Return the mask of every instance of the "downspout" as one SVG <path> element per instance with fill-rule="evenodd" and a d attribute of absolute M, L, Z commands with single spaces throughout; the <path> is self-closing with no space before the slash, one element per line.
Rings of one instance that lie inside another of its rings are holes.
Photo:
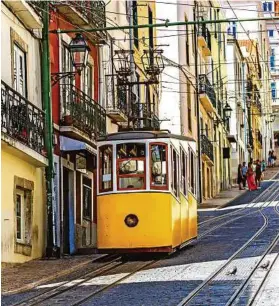
<path fill-rule="evenodd" d="M 197 122 L 198 152 L 198 170 L 199 168 L 198 175 L 198 203 L 201 204 L 202 202 L 202 180 L 201 182 L 202 177 L 201 156 L 201 150 L 200 129 L 200 115 L 199 94 L 199 85 L 197 79 L 198 81 L 198 58 L 197 51 L 198 53 L 197 46 L 197 29 L 195 25 L 194 27 L 194 35 L 195 39 L 194 40 L 195 66 L 195 70 L 196 88 L 196 92 L 195 96 L 196 100 L 197 116 Z M 193 13 L 194 21 L 196 21 L 197 1 L 195 1 L 194 4 L 194 11 Z"/>
<path fill-rule="evenodd" d="M 53 137 L 52 114 L 51 103 L 50 66 L 49 43 L 49 2 L 45 1 L 44 4 L 44 9 L 42 13 L 43 26 L 42 33 L 42 94 L 43 106 L 45 113 L 45 143 L 47 154 L 48 162 L 48 166 L 46 169 L 46 178 L 47 200 L 47 241 L 46 256 L 49 257 L 53 256 L 56 249 L 54 238 L 55 226 L 53 218 L 53 145 L 52 141 Z"/>
<path fill-rule="evenodd" d="M 246 63 L 242 62 L 242 96 L 244 108 L 244 143 L 245 153 L 245 157 L 244 159 L 246 163 L 248 163 L 247 146 L 248 145 L 247 140 L 247 117 L 246 110 L 247 112 L 246 97 L 246 91 L 244 78 L 246 73 L 245 72 L 245 64 Z"/>

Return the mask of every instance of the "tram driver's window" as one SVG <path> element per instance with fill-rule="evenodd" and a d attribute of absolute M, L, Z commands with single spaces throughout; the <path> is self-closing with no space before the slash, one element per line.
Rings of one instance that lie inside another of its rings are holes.
<path fill-rule="evenodd" d="M 163 144 L 151 144 L 150 149 L 151 162 L 150 164 L 151 180 L 150 185 L 151 183 L 151 189 L 166 189 L 167 187 L 167 145 Z"/>
<path fill-rule="evenodd" d="M 145 164 L 146 152 L 144 143 L 123 143 L 117 145 L 117 168 L 118 186 L 118 190 L 128 190 L 145 189 Z"/>
<path fill-rule="evenodd" d="M 112 146 L 110 145 L 106 145 L 99 148 L 100 168 L 100 192 L 110 191 L 113 189 L 112 178 Z"/>

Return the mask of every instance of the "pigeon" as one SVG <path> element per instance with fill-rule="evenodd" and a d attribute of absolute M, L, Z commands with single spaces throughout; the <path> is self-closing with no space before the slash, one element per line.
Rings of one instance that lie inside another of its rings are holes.
<path fill-rule="evenodd" d="M 237 271 L 237 267 L 235 266 L 227 272 L 227 275 L 235 275 Z"/>
<path fill-rule="evenodd" d="M 260 268 L 265 269 L 267 269 L 270 263 L 269 259 L 268 261 L 267 261 L 260 265 Z"/>

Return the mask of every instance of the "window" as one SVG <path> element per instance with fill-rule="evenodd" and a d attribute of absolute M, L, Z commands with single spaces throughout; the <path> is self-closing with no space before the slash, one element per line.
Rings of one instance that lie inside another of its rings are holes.
<path fill-rule="evenodd" d="M 176 151 L 172 148 L 171 150 L 172 154 L 172 182 L 171 187 L 173 192 L 176 197 L 178 197 L 179 192 L 178 187 L 178 177 L 179 161 L 179 157 Z"/>
<path fill-rule="evenodd" d="M 228 35 L 232 35 L 236 40 L 237 29 L 237 25 L 235 21 L 233 21 L 229 23 L 228 32 L 227 30 L 228 34 Z"/>
<path fill-rule="evenodd" d="M 151 189 L 167 189 L 168 187 L 167 175 L 168 171 L 167 162 L 168 158 L 167 149 L 167 144 L 155 143 L 150 145 L 150 166 L 151 180 L 150 184 Z"/>
<path fill-rule="evenodd" d="M 274 37 L 274 30 L 268 30 L 268 36 L 270 37 Z"/>
<path fill-rule="evenodd" d="M 112 169 L 113 171 L 112 160 L 112 156 L 113 150 L 111 145 L 106 145 L 99 148 L 99 153 L 100 171 L 99 176 L 100 174 L 99 182 L 100 186 L 99 188 L 100 192 L 112 191 L 113 190 Z"/>
<path fill-rule="evenodd" d="M 275 49 L 272 48 L 271 50 L 270 61 L 270 67 L 273 71 L 275 68 Z"/>
<path fill-rule="evenodd" d="M 272 10 L 272 2 L 264 2 L 263 5 L 263 10 L 266 11 L 267 11 L 271 12 Z"/>
<path fill-rule="evenodd" d="M 26 69 L 26 53 L 19 48 L 16 44 L 14 44 L 13 53 L 14 51 L 13 58 L 13 65 L 14 73 L 13 88 L 24 97 L 27 97 L 27 90 Z"/>
<path fill-rule="evenodd" d="M 185 37 L 186 43 L 186 47 L 185 45 L 186 49 L 185 47 L 186 53 L 186 63 L 189 67 L 190 63 L 189 54 L 190 51 L 189 50 L 189 26 L 186 24 L 185 27 L 186 31 L 185 35 L 187 36 Z M 185 20 L 187 23 L 187 18 L 185 18 Z"/>
<path fill-rule="evenodd" d="M 93 79 L 93 68 L 92 66 L 88 64 L 82 71 L 81 76 L 81 90 L 87 95 L 92 98 L 94 98 L 93 91 L 92 89 L 94 88 Z"/>
<path fill-rule="evenodd" d="M 189 80 L 187 80 L 187 98 L 188 114 L 188 129 L 191 133 L 192 129 L 192 110 L 191 106 L 192 108 L 191 93 L 191 88 Z"/>
<path fill-rule="evenodd" d="M 196 189 L 195 178 L 196 180 L 195 173 L 195 167 L 196 169 L 195 161 L 195 157 L 193 152 L 190 148 L 189 150 L 189 190 L 194 194 L 196 193 Z"/>
<path fill-rule="evenodd" d="M 133 1 L 132 3 L 133 13 L 133 26 L 138 25 L 138 21 L 137 8 L 137 1 Z M 138 32 L 138 28 L 136 28 L 133 30 L 134 38 L 134 43 L 136 48 L 139 49 L 139 42 L 138 38 L 139 34 Z"/>
<path fill-rule="evenodd" d="M 276 91 L 276 84 L 277 83 L 273 82 L 271 84 L 271 89 L 272 99 L 276 99 L 276 94 L 277 96 Z"/>
<path fill-rule="evenodd" d="M 70 52 L 66 44 L 63 43 L 62 46 L 62 56 L 61 60 L 62 64 L 62 72 L 72 72 L 73 70 L 74 69 L 72 64 Z M 63 78 L 62 81 L 65 84 L 73 84 L 73 78 L 67 77 L 65 78 Z"/>
<path fill-rule="evenodd" d="M 186 197 L 187 193 L 187 156 L 183 149 L 181 147 L 180 151 L 181 161 L 181 191 Z"/>
<path fill-rule="evenodd" d="M 92 183 L 91 179 L 87 178 L 83 176 L 83 218 L 92 220 L 91 219 L 92 209 L 92 189 L 91 185 Z"/>
<path fill-rule="evenodd" d="M 153 36 L 154 38 L 153 31 L 153 27 L 149 27 L 148 32 L 149 30 L 149 40 L 150 56 L 150 64 L 153 65 L 154 63 L 154 53 L 153 51 L 154 47 L 154 43 Z M 148 20 L 149 24 L 153 24 L 153 15 L 152 11 L 149 6 L 148 9 Z"/>
<path fill-rule="evenodd" d="M 19 242 L 23 243 L 24 241 L 24 216 L 25 206 L 24 201 L 25 203 L 24 195 L 24 191 L 19 189 L 17 189 L 16 194 L 16 238 L 17 242 Z"/>
<path fill-rule="evenodd" d="M 117 184 L 118 190 L 134 190 L 145 189 L 145 167 L 146 151 L 144 143 L 125 143 L 117 145 Z"/>

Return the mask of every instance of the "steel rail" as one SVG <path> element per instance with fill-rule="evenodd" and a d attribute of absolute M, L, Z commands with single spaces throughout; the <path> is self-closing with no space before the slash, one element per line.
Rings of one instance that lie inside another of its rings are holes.
<path fill-rule="evenodd" d="M 24 300 L 19 303 L 13 304 L 13 306 L 24 306 L 29 305 L 27 306 L 35 305 L 56 296 L 77 286 L 92 278 L 92 276 L 96 277 L 103 273 L 108 271 L 110 269 L 114 268 L 118 265 L 123 264 L 116 261 L 122 257 L 113 255 L 108 255 L 101 258 L 102 259 L 110 258 L 112 257 L 113 259 L 100 267 L 94 269 L 89 272 L 82 275 L 79 277 L 83 277 L 83 280 L 80 282 L 72 284 L 76 279 L 76 278 L 69 281 L 65 282 L 57 287 L 56 288 L 52 288 L 41 293 Z M 116 266 L 110 267 L 115 263 L 117 263 Z M 93 263 L 97 261 L 98 261 L 98 257 L 97 259 L 93 261 Z M 86 278 L 84 281 L 84 277 Z"/>
<path fill-rule="evenodd" d="M 235 304 L 234 303 L 241 294 L 246 288 L 255 272 L 260 265 L 268 254 L 271 253 L 271 252 L 279 241 L 279 233 L 278 233 L 264 253 L 261 257 L 261 258 L 251 271 L 248 276 L 243 282 L 227 303 L 226 306 L 230 306 Z M 248 305 L 252 305 L 252 304 L 256 297 L 264 282 L 266 278 L 269 273 L 267 273 L 263 279 L 260 286 L 257 291 L 255 296 L 253 298 Z M 278 202 L 274 208 L 275 212 L 279 215 L 278 204 Z M 272 266 L 276 260 L 279 255 L 278 253 L 272 264 L 269 271 L 270 272 Z"/>
<path fill-rule="evenodd" d="M 250 203 L 245 206 L 246 207 L 240 208 L 238 209 L 232 212 L 231 212 L 224 214 L 221 215 L 214 218 L 209 218 L 211 219 L 203 221 L 199 223 L 198 224 L 200 228 L 201 228 L 208 223 L 214 222 L 215 220 L 219 220 L 225 218 L 225 217 L 233 215 L 247 208 L 252 203 Z M 254 199 L 253 198 L 253 203 L 256 201 L 260 201 L 258 200 L 266 194 L 266 193 L 270 191 L 276 182 L 275 180 L 268 188 L 264 190 L 264 192 L 259 195 Z M 272 181 L 278 174 L 279 176 L 279 172 L 275 174 L 274 175 L 271 179 L 267 180 L 269 181 Z"/>
<path fill-rule="evenodd" d="M 264 219 L 264 223 L 260 229 L 239 249 L 219 268 L 215 271 L 204 281 L 195 289 L 182 300 L 177 306 L 181 306 L 186 305 L 193 299 L 197 296 L 200 291 L 204 288 L 219 274 L 230 264 L 231 264 L 233 260 L 247 248 L 260 234 L 264 232 L 268 225 L 268 217 L 265 216 L 262 211 L 268 207 L 272 201 L 271 198 L 275 195 L 277 198 L 278 194 L 278 189 L 276 189 L 265 202 L 257 212 L 260 212 Z M 270 203 L 266 206 L 263 205 L 268 202 Z M 239 216 L 238 218 L 235 219 L 239 219 Z"/>

